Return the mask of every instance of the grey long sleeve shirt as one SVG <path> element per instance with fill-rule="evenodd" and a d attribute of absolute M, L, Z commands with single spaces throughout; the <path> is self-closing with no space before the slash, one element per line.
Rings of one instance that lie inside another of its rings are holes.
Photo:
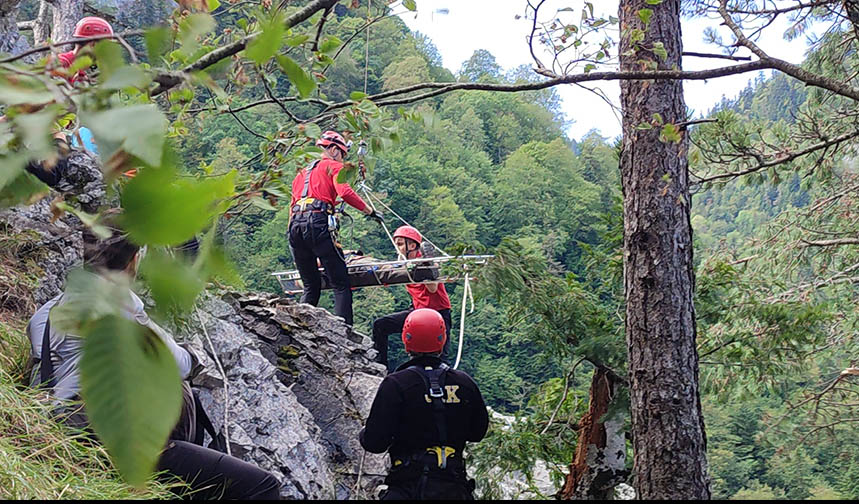
<path fill-rule="evenodd" d="M 65 400 L 74 398 L 80 392 L 79 373 L 79 363 L 82 353 L 83 339 L 76 335 L 59 332 L 52 326 L 50 330 L 50 352 L 54 368 L 55 386 L 52 393 L 56 398 Z M 177 344 L 171 335 L 151 320 L 145 311 L 143 301 L 129 289 L 129 300 L 123 311 L 123 316 L 153 330 L 168 347 L 175 359 L 181 376 L 185 380 L 190 374 L 194 364 L 194 359 L 189 352 Z M 60 294 L 40 307 L 29 321 L 28 332 L 31 344 L 31 356 L 38 361 L 41 356 L 44 331 L 49 312 L 55 306 L 62 304 L 64 294 Z M 35 386 L 41 382 L 40 365 L 35 365 L 31 379 L 31 385 Z"/>

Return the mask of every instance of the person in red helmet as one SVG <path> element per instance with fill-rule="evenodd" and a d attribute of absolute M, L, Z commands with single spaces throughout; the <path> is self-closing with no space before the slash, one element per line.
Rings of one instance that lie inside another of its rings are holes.
<path fill-rule="evenodd" d="M 336 197 L 370 217 L 381 221 L 381 216 L 363 201 L 347 183 L 340 183 L 336 181 L 349 147 L 341 135 L 333 131 L 325 131 L 315 144 L 323 149 L 322 158 L 299 172 L 292 182 L 291 210 L 288 235 L 291 252 L 304 287 L 301 302 L 317 306 L 321 291 L 321 276 L 317 266 L 317 258 L 324 268 L 334 291 L 335 314 L 342 317 L 349 326 L 353 325 L 352 294 L 346 264 L 341 250 L 337 247 L 329 225 L 329 217 L 333 217 Z"/>
<path fill-rule="evenodd" d="M 383 316 L 374 320 L 372 327 L 374 346 L 377 352 L 376 361 L 387 366 L 388 362 L 387 355 L 388 337 L 392 334 L 397 334 L 401 332 L 406 318 L 414 310 L 425 308 L 433 309 L 441 315 L 444 321 L 447 340 L 441 355 L 443 360 L 447 363 L 451 320 L 451 303 L 443 282 L 421 283 L 407 284 L 406 288 L 412 298 L 412 305 L 409 309 Z M 423 243 L 423 238 L 419 231 L 411 226 L 405 225 L 398 228 L 393 235 L 394 241 L 401 255 L 407 259 L 414 259 L 426 256 L 431 246 L 427 247 L 429 243 Z M 417 270 L 413 277 L 415 281 L 431 280 L 420 274 L 432 271 L 427 269 Z"/>
<path fill-rule="evenodd" d="M 425 307 L 411 312 L 403 323 L 402 338 L 406 351 L 412 358 L 383 380 L 374 399 L 365 427 L 358 435 L 363 448 L 372 453 L 388 452 L 391 458 L 391 470 L 385 480 L 388 488 L 381 500 L 417 499 L 422 500 L 448 499 L 473 500 L 474 479 L 468 480 L 462 452 L 467 442 L 478 442 L 486 435 L 489 422 L 487 409 L 478 386 L 467 373 L 449 368 L 439 357 L 447 337 L 444 321 L 437 311 Z"/>
<path fill-rule="evenodd" d="M 81 38 L 103 36 L 110 36 L 114 33 L 111 25 L 105 20 L 99 17 L 90 16 L 82 18 L 76 25 L 73 35 L 76 38 Z M 58 57 L 62 65 L 66 68 L 71 66 L 82 48 L 88 45 L 94 45 L 96 40 L 84 43 L 75 43 L 74 48 L 70 51 L 59 54 Z M 70 84 L 87 77 L 83 70 L 79 70 L 76 74 L 68 77 Z"/>

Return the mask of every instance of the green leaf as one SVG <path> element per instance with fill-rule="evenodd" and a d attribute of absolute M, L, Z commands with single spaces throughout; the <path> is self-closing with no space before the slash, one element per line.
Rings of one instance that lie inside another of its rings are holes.
<path fill-rule="evenodd" d="M 342 40 L 335 36 L 329 36 L 324 39 L 319 45 L 319 52 L 326 54 L 334 52 L 338 48 L 343 44 Z"/>
<path fill-rule="evenodd" d="M 347 183 L 352 184 L 357 180 L 358 172 L 357 166 L 353 164 L 345 165 L 339 172 L 336 179 L 337 183 Z"/>
<path fill-rule="evenodd" d="M 359 103 L 357 108 L 361 111 L 368 114 L 374 115 L 378 113 L 379 109 L 372 101 L 368 99 L 364 99 Z"/>
<path fill-rule="evenodd" d="M 193 308 L 196 298 L 205 286 L 205 281 L 181 256 L 171 257 L 161 249 L 155 249 L 148 252 L 141 263 L 140 272 L 150 289 L 158 311 L 163 314 L 172 313 L 184 313 Z"/>
<path fill-rule="evenodd" d="M 660 140 L 664 142 L 671 142 L 678 143 L 682 140 L 682 136 L 677 126 L 671 123 L 666 123 L 660 133 Z"/>
<path fill-rule="evenodd" d="M 195 13 L 186 17 L 179 25 L 179 34 L 178 38 L 181 45 L 179 52 L 180 55 L 186 58 L 199 50 L 200 45 L 197 39 L 213 30 L 217 25 L 214 19 L 209 13 Z"/>
<path fill-rule="evenodd" d="M 653 46 L 652 52 L 659 57 L 663 61 L 667 59 L 668 55 L 663 43 L 661 42 L 655 42 Z"/>
<path fill-rule="evenodd" d="M 289 79 L 296 88 L 301 98 L 307 98 L 313 91 L 316 87 L 316 83 L 297 63 L 287 56 L 283 55 L 277 55 L 277 59 L 280 66 Z"/>
<path fill-rule="evenodd" d="M 252 205 L 263 210 L 272 211 L 277 211 L 277 207 L 273 206 L 270 202 L 263 198 L 259 196 L 255 196 L 250 199 Z"/>
<path fill-rule="evenodd" d="M 16 75 L 13 81 L 10 81 L 11 74 L 6 72 L 0 72 L 0 104 L 10 105 L 14 105 L 30 103 L 35 104 L 41 104 L 50 101 L 54 99 L 53 95 L 41 80 L 28 76 Z"/>
<path fill-rule="evenodd" d="M 14 122 L 18 128 L 19 135 L 27 155 L 31 158 L 41 159 L 50 156 L 54 150 L 50 134 L 55 120 L 59 110 L 58 106 L 54 105 L 35 113 L 17 115 L 14 119 Z"/>
<path fill-rule="evenodd" d="M 283 43 L 283 35 L 286 29 L 282 13 L 278 14 L 260 25 L 263 32 L 252 40 L 244 52 L 244 55 L 259 65 L 269 60 L 273 55 L 279 51 Z"/>
<path fill-rule="evenodd" d="M 650 5 L 658 5 L 662 3 L 664 1 L 662 0 L 646 0 L 646 3 Z"/>
<path fill-rule="evenodd" d="M 155 27 L 146 31 L 144 36 L 149 62 L 155 65 L 165 53 L 170 50 L 172 31 L 163 27 Z"/>
<path fill-rule="evenodd" d="M 97 43 L 94 48 L 94 52 L 99 71 L 99 81 L 103 83 L 107 81 L 117 70 L 125 65 L 123 54 L 123 48 L 117 43 L 111 40 L 102 40 Z"/>
<path fill-rule="evenodd" d="M 653 121 L 660 125 L 664 123 L 664 121 L 660 113 L 653 113 L 652 118 L 653 116 Z"/>
<path fill-rule="evenodd" d="M 126 187 L 122 194 L 123 224 L 131 237 L 137 244 L 178 245 L 188 240 L 212 221 L 213 217 L 225 209 L 225 198 L 233 195 L 235 191 L 234 181 L 237 175 L 235 170 L 219 177 L 211 177 L 198 180 L 178 177 L 174 168 L 144 168 Z"/>
<path fill-rule="evenodd" d="M 645 34 L 643 30 L 636 28 L 630 31 L 630 45 L 641 41 L 645 39 Z"/>
<path fill-rule="evenodd" d="M 219 0 L 207 0 L 207 5 L 209 12 L 213 12 L 214 11 L 221 5 Z"/>
<path fill-rule="evenodd" d="M 167 121 L 163 113 L 153 105 L 132 105 L 134 106 L 116 108 L 90 114 L 81 113 L 82 123 L 92 131 L 100 148 L 101 157 L 106 160 L 120 147 L 130 154 L 139 158 L 151 166 L 159 166 L 161 162 L 167 125 Z"/>
<path fill-rule="evenodd" d="M 0 183 L 4 177 L 10 179 L 4 183 L 0 187 L 0 209 L 20 205 L 28 205 L 37 201 L 42 197 L 50 192 L 50 188 L 30 173 L 23 171 L 26 163 L 26 158 L 22 156 L 17 158 L 0 158 L 0 163 L 3 163 L 2 175 L 0 175 Z"/>
<path fill-rule="evenodd" d="M 403 0 L 403 6 L 409 10 L 410 11 L 415 11 L 417 7 L 416 8 L 416 4 L 415 0 Z"/>
<path fill-rule="evenodd" d="M 653 14 L 653 10 L 645 8 L 646 9 L 641 9 L 637 11 L 637 15 L 644 24 L 646 28 L 648 25 L 650 20 Z"/>
<path fill-rule="evenodd" d="M 131 87 L 143 89 L 152 81 L 151 77 L 138 66 L 125 66 L 116 70 L 103 84 L 102 89 L 119 90 Z"/>
<path fill-rule="evenodd" d="M 169 435 L 179 417 L 182 402 L 181 379 L 175 360 L 166 345 L 153 330 L 117 315 L 110 315 L 98 320 L 86 329 L 80 368 L 81 395 L 85 401 L 87 414 L 94 429 L 123 478 L 133 486 L 142 487 L 153 472 Z"/>
<path fill-rule="evenodd" d="M 297 47 L 303 44 L 310 39 L 309 35 L 303 34 L 305 35 L 300 35 L 288 38 L 285 42 L 287 46 L 292 47 Z"/>
<path fill-rule="evenodd" d="M 357 102 L 361 101 L 368 96 L 367 94 L 359 91 L 353 91 L 350 95 L 350 100 Z"/>
<path fill-rule="evenodd" d="M 78 268 L 69 272 L 66 282 L 64 302 L 50 311 L 50 318 L 52 325 L 63 331 L 78 334 L 97 320 L 110 315 L 121 315 L 123 307 L 131 302 L 130 292 L 130 277 L 122 273 L 113 273 L 98 275 L 84 269 Z"/>
<path fill-rule="evenodd" d="M 322 133 L 321 128 L 315 123 L 305 123 L 304 133 L 307 137 L 314 138 L 319 138 Z"/>

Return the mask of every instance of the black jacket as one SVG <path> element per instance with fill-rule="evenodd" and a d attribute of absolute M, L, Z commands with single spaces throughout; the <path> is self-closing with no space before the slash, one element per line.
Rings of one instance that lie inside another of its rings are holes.
<path fill-rule="evenodd" d="M 418 357 L 400 366 L 383 380 L 372 405 L 365 427 L 359 435 L 361 444 L 368 452 L 381 453 L 388 450 L 393 460 L 405 458 L 428 447 L 439 445 L 438 434 L 432 405 L 426 398 L 427 386 L 420 374 L 407 368 L 413 366 L 438 368 L 442 361 L 435 357 Z M 467 373 L 450 369 L 445 374 L 445 416 L 447 428 L 447 446 L 455 448 L 460 457 L 466 441 L 478 442 L 486 435 L 489 419 L 485 404 L 477 385 Z"/>

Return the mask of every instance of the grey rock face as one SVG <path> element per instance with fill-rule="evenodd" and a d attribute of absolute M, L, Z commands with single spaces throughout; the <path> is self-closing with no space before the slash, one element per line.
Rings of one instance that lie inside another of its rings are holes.
<path fill-rule="evenodd" d="M 358 435 L 386 370 L 368 357 L 369 339 L 355 343 L 346 338 L 346 327 L 342 320 L 321 309 L 271 296 L 221 292 L 207 294 L 199 309 L 183 333 L 205 366 L 205 371 L 193 381 L 203 388 L 201 397 L 217 430 L 223 429 L 225 397 L 222 378 L 212 357 L 214 348 L 226 373 L 229 400 L 228 431 L 232 453 L 273 472 L 283 483 L 282 496 L 290 498 L 329 498 L 346 499 L 369 496 L 387 472 L 387 457 L 365 453 L 358 443 Z"/>

